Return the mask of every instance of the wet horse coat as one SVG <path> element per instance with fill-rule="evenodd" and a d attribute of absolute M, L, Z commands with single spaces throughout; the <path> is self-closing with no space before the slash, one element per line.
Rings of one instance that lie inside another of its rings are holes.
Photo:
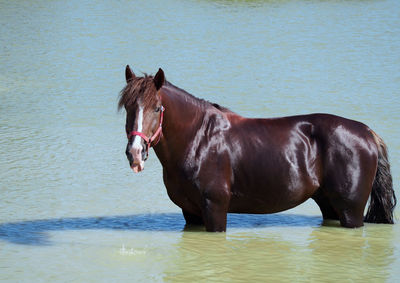
<path fill-rule="evenodd" d="M 274 213 L 292 208 L 312 197 L 319 206 L 324 219 L 338 219 L 343 227 L 358 227 L 363 225 L 363 212 L 371 194 L 371 204 L 365 220 L 374 222 L 393 223 L 393 210 L 396 200 L 392 186 L 386 147 L 380 137 L 362 123 L 327 114 L 317 114 L 268 119 L 253 119 L 245 118 L 223 107 L 197 98 L 167 82 L 161 69 L 155 76 L 136 77 L 127 65 L 126 72 L 127 86 L 121 91 L 120 107 L 124 106 L 127 112 L 126 130 L 129 138 L 126 153 L 134 172 L 142 171 L 144 164 L 145 148 L 152 146 L 163 167 L 163 178 L 170 199 L 181 208 L 188 224 L 205 224 L 207 231 L 226 231 L 226 213 Z M 129 133 L 140 132 L 148 138 L 156 133 L 163 114 L 162 133 L 157 136 L 158 142 L 149 143 L 143 138 Z M 160 111 L 161 105 L 166 111 Z M 141 114 L 142 123 L 138 123 Z"/>

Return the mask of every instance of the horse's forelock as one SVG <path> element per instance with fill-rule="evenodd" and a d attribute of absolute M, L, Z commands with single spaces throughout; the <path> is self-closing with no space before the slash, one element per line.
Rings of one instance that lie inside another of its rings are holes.
<path fill-rule="evenodd" d="M 137 99 L 142 98 L 143 107 L 147 108 L 149 106 L 153 104 L 157 99 L 156 93 L 157 91 L 153 81 L 153 77 L 145 74 L 145 76 L 136 78 L 132 80 L 122 89 L 120 93 L 120 97 L 118 105 L 119 111 L 123 107 L 128 107 L 136 102 Z"/>

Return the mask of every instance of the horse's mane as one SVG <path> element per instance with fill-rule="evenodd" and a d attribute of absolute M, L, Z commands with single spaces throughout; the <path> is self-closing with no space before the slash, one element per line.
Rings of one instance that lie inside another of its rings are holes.
<path fill-rule="evenodd" d="M 144 108 L 154 103 L 155 98 L 154 94 L 156 90 L 153 80 L 154 77 L 150 75 L 144 74 L 144 77 L 136 77 L 128 82 L 126 86 L 120 91 L 120 96 L 118 104 L 119 111 L 123 106 L 128 107 L 133 104 L 138 98 L 143 96 Z M 229 109 L 219 105 L 219 104 L 210 102 L 206 100 L 196 97 L 184 90 L 174 85 L 168 81 L 165 81 L 164 86 L 177 90 L 185 96 L 186 100 L 190 100 L 194 104 L 204 109 L 211 107 L 213 107 L 223 112 L 231 112 Z"/>
<path fill-rule="evenodd" d="M 231 110 L 216 103 L 211 102 L 207 100 L 206 100 L 196 97 L 183 89 L 180 88 L 167 81 L 165 83 L 166 88 L 167 87 L 174 88 L 185 95 L 187 100 L 189 100 L 194 104 L 204 109 L 211 107 L 213 107 L 223 112 L 232 112 Z"/>

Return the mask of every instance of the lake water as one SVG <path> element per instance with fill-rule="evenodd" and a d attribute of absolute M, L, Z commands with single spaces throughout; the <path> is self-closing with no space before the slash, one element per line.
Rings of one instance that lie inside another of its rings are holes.
<path fill-rule="evenodd" d="M 133 175 L 125 156 L 124 112 L 117 113 L 118 94 L 124 85 L 124 67 L 129 63 L 136 73 L 155 73 L 161 66 L 169 81 L 197 96 L 220 104 L 248 117 L 273 117 L 316 112 L 332 113 L 364 122 L 381 135 L 388 145 L 395 188 L 399 197 L 400 173 L 400 0 L 290 0 L 252 1 L 194 0 L 106 1 L 0 1 L 0 280 L 25 282 L 40 281 L 121 282 L 262 281 L 266 282 L 287 281 L 347 281 L 396 282 L 400 276 L 400 225 L 367 224 L 359 229 L 344 229 L 336 225 L 322 226 L 319 208 L 311 201 L 284 213 L 269 215 L 229 215 L 227 233 L 209 234 L 200 229 L 184 230 L 184 221 L 179 209 L 168 198 L 162 180 L 161 167 L 152 150 L 143 173 Z"/>

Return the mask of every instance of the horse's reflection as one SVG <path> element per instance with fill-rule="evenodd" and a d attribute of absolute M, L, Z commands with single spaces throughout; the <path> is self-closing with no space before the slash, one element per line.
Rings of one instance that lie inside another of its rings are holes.
<path fill-rule="evenodd" d="M 361 229 L 347 230 L 341 229 L 337 227 L 322 227 L 314 229 L 308 238 L 309 242 L 308 248 L 311 252 L 310 256 L 304 260 L 307 262 L 307 272 L 314 275 L 317 278 L 328 278 L 332 281 L 357 281 L 361 282 L 372 281 L 383 281 L 387 280 L 390 274 L 390 266 L 395 260 L 394 252 L 395 248 L 393 242 L 396 237 L 394 227 L 389 225 L 381 225 L 371 224 Z"/>
<path fill-rule="evenodd" d="M 315 279 L 340 281 L 349 279 L 353 281 L 373 279 L 386 280 L 390 274 L 389 266 L 395 261 L 393 241 L 396 237 L 395 226 L 371 224 L 359 229 L 350 230 L 340 228 L 337 222 L 324 223 L 319 216 L 311 216 L 284 214 L 262 215 L 245 215 L 231 214 L 228 218 L 229 233 L 219 233 L 215 234 L 203 233 L 205 226 L 185 226 L 185 222 L 180 212 L 160 214 L 141 214 L 137 215 L 36 220 L 0 224 L 0 240 L 25 245 L 52 245 L 48 232 L 55 231 L 82 230 L 106 230 L 176 232 L 176 237 L 180 238 L 165 270 L 165 280 L 206 280 L 212 277 L 218 281 L 224 280 L 257 279 L 265 281 L 286 281 Z"/>
<path fill-rule="evenodd" d="M 318 225 L 311 228 L 304 225 L 262 226 L 258 229 L 231 229 L 232 233 L 215 234 L 194 233 L 203 228 L 187 227 L 177 246 L 175 260 L 170 261 L 171 266 L 166 269 L 164 281 L 175 280 L 206 280 L 211 277 L 216 281 L 246 280 L 279 281 L 303 281 L 316 280 L 341 281 L 348 280 L 352 281 L 373 280 L 386 281 L 390 275 L 390 265 L 395 261 L 393 239 L 396 238 L 393 226 L 387 225 L 368 225 L 361 229 L 349 230 L 340 228 L 339 222 L 331 222 L 324 226 Z"/>

